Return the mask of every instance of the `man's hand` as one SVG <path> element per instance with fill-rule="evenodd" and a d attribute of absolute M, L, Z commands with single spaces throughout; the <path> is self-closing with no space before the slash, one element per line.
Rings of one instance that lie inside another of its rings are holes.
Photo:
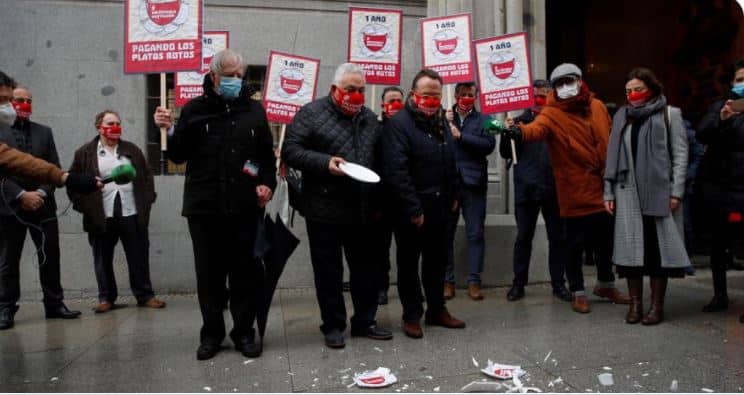
<path fill-rule="evenodd" d="M 414 217 L 411 219 L 411 223 L 417 227 L 419 227 L 423 226 L 424 222 L 424 216 L 422 213 L 421 215 Z"/>
<path fill-rule="evenodd" d="M 27 191 L 23 192 L 19 199 L 21 208 L 26 211 L 35 211 L 42 207 L 44 203 L 44 199 L 39 192 L 35 191 Z"/>
<path fill-rule="evenodd" d="M 452 135 L 455 140 L 459 140 L 461 138 L 462 134 L 458 128 L 452 123 L 450 123 L 450 127 Z"/>
<path fill-rule="evenodd" d="M 677 210 L 681 202 L 681 199 L 675 197 L 671 197 L 670 202 L 670 208 L 672 212 L 673 212 Z"/>
<path fill-rule="evenodd" d="M 76 173 L 65 172 L 62 177 L 62 181 L 65 186 L 72 191 L 84 194 L 88 194 L 101 189 L 105 186 L 104 185 L 99 177 Z"/>
<path fill-rule="evenodd" d="M 614 217 L 615 205 L 615 201 L 613 200 L 605 200 L 604 203 L 605 211 L 611 215 L 613 215 Z"/>
<path fill-rule="evenodd" d="M 458 200 L 454 200 L 452 206 L 451 210 L 453 213 L 457 211 L 459 207 L 459 202 Z"/>
<path fill-rule="evenodd" d="M 174 121 L 173 116 L 170 110 L 166 108 L 158 106 L 155 111 L 153 117 L 154 121 L 158 127 L 168 129 L 172 126 Z"/>
<path fill-rule="evenodd" d="M 332 156 L 328 166 L 329 171 L 332 175 L 339 176 L 344 176 L 345 174 L 338 166 L 343 163 L 347 163 L 346 162 L 343 158 L 334 156 L 333 158 Z"/>
<path fill-rule="evenodd" d="M 271 189 L 267 186 L 263 185 L 256 186 L 256 191 L 258 198 L 258 206 L 262 208 L 265 207 L 268 202 L 272 199 L 273 193 Z"/>
<path fill-rule="evenodd" d="M 724 121 L 730 118 L 735 115 L 739 115 L 739 112 L 734 111 L 732 107 L 733 100 L 727 100 L 724 105 L 720 112 L 720 119 Z"/>

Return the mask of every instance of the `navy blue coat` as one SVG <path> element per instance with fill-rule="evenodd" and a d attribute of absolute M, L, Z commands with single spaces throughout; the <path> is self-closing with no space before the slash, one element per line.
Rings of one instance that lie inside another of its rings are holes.
<path fill-rule="evenodd" d="M 514 198 L 515 204 L 530 202 L 537 202 L 556 199 L 555 183 L 546 142 L 541 141 L 517 145 L 517 151 L 518 164 L 513 167 L 514 185 Z M 512 159 L 510 139 L 502 138 L 500 142 L 500 155 L 507 160 Z M 515 123 L 527 124 L 534 120 L 535 116 L 529 108 L 515 119 Z"/>
<path fill-rule="evenodd" d="M 454 115 L 454 123 L 461 132 L 461 139 L 455 140 L 456 154 L 456 163 L 459 176 L 462 183 L 466 187 L 485 190 L 487 188 L 488 176 L 487 171 L 488 163 L 487 156 L 491 154 L 494 150 L 496 145 L 494 136 L 483 129 L 483 124 L 491 118 L 479 112 L 474 109 L 466 116 L 464 120 L 460 118 L 455 106 L 453 107 Z"/>
<path fill-rule="evenodd" d="M 398 198 L 396 206 L 406 219 L 414 218 L 424 213 L 423 202 L 429 199 L 438 199 L 449 205 L 455 200 L 458 188 L 458 181 L 453 138 L 446 120 L 442 117 L 442 132 L 440 136 L 415 121 L 413 111 L 407 106 L 389 120 L 381 137 L 383 152 L 383 172 L 386 182 Z"/>

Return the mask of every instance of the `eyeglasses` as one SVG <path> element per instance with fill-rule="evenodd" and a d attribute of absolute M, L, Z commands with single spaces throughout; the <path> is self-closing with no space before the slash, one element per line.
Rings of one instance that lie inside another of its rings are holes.
<path fill-rule="evenodd" d="M 631 93 L 632 92 L 637 92 L 642 93 L 640 92 L 644 92 L 649 89 L 648 88 L 640 86 L 635 87 L 630 89 L 625 89 L 625 91 L 626 95 Z"/>
<path fill-rule="evenodd" d="M 12 99 L 15 103 L 20 103 L 18 104 L 26 103 L 30 104 L 32 103 L 32 99 L 30 98 L 26 98 L 16 97 Z"/>
<path fill-rule="evenodd" d="M 115 126 L 113 125 L 121 126 L 121 122 L 106 122 L 102 124 L 104 125 L 102 126 Z"/>
<path fill-rule="evenodd" d="M 365 92 L 365 87 L 360 87 L 348 86 L 350 87 L 346 87 L 340 88 L 346 93 L 354 93 L 356 92 L 364 94 Z"/>

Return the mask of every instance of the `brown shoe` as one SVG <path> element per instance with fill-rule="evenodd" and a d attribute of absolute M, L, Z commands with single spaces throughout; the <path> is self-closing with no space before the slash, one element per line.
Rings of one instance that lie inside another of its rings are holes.
<path fill-rule="evenodd" d="M 445 282 L 444 285 L 444 290 L 443 294 L 445 300 L 449 300 L 453 298 L 455 295 L 455 283 Z"/>
<path fill-rule="evenodd" d="M 459 329 L 465 328 L 466 324 L 462 321 L 450 315 L 450 313 L 444 308 L 440 313 L 433 317 L 427 317 L 425 321 L 427 325 L 437 326 L 441 326 L 446 328 Z"/>
<path fill-rule="evenodd" d="M 632 302 L 631 298 L 627 295 L 622 294 L 617 288 L 606 288 L 594 287 L 593 294 L 599 297 L 610 299 L 613 303 L 618 304 L 631 304 Z"/>
<path fill-rule="evenodd" d="M 471 299 L 477 301 L 483 300 L 485 298 L 484 297 L 481 293 L 481 288 L 480 284 L 470 284 L 468 287 L 468 294 Z"/>
<path fill-rule="evenodd" d="M 590 312 L 590 309 L 587 298 L 584 294 L 580 296 L 574 296 L 573 300 L 571 303 L 572 308 L 575 312 L 585 314 Z"/>
<path fill-rule="evenodd" d="M 166 307 L 166 303 L 165 302 L 154 297 L 151 298 L 147 300 L 148 301 L 138 303 L 139 308 L 140 307 L 146 307 L 156 309 L 158 309 Z"/>
<path fill-rule="evenodd" d="M 93 309 L 94 313 L 98 314 L 105 313 L 111 311 L 114 307 L 115 306 L 111 303 L 107 302 L 101 302 L 94 308 Z"/>
<path fill-rule="evenodd" d="M 418 339 L 423 337 L 423 331 L 419 321 L 411 322 L 407 322 L 403 321 L 403 328 L 405 335 L 409 337 Z"/>

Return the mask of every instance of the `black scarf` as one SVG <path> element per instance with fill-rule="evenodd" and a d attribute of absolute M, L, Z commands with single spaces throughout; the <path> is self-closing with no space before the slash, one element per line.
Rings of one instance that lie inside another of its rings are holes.
<path fill-rule="evenodd" d="M 442 138 L 445 125 L 444 123 L 445 119 L 444 115 L 444 111 L 441 107 L 434 115 L 428 117 L 419 111 L 412 99 L 410 93 L 405 102 L 405 108 L 410 112 L 417 127 L 427 132 L 431 133 L 440 138 Z"/>

